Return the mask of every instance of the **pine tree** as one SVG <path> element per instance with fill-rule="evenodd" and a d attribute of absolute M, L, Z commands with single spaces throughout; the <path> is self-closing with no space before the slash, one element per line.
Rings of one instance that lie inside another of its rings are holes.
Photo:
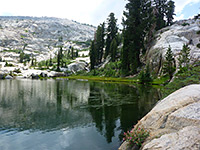
<path fill-rule="evenodd" d="M 173 74 L 175 70 L 175 61 L 170 45 L 165 55 L 165 62 L 163 67 L 164 71 L 164 73 L 166 73 L 170 78 L 170 80 L 173 76 Z"/>
<path fill-rule="evenodd" d="M 167 4 L 166 13 L 167 23 L 168 27 L 170 24 L 171 26 L 174 18 L 173 16 L 176 15 L 174 13 L 175 9 L 175 5 L 174 1 L 170 0 Z"/>
<path fill-rule="evenodd" d="M 74 59 L 74 49 L 75 48 L 71 47 L 71 59 Z"/>
<path fill-rule="evenodd" d="M 24 52 L 21 52 L 20 55 L 20 63 L 23 63 L 24 61 L 24 54 L 25 56 Z"/>
<path fill-rule="evenodd" d="M 179 67 L 181 71 L 184 70 L 182 71 L 187 70 L 188 70 L 189 66 L 190 58 L 190 50 L 191 50 L 188 45 L 184 44 L 179 56 L 178 61 L 179 59 Z"/>
<path fill-rule="evenodd" d="M 95 47 L 97 52 L 96 53 L 97 57 L 96 55 L 97 62 L 97 65 L 101 63 L 102 62 L 103 52 L 105 41 L 104 39 L 105 35 L 105 23 L 101 24 L 97 27 L 97 30 L 95 36 Z"/>
<path fill-rule="evenodd" d="M 118 30 L 117 25 L 117 19 L 115 17 L 114 13 L 110 13 L 110 14 L 107 20 L 108 20 L 107 34 L 106 34 L 107 36 L 106 41 L 105 56 L 106 58 L 110 53 L 111 55 L 110 48 L 111 42 L 112 42 L 114 38 L 116 38 Z"/>
<path fill-rule="evenodd" d="M 115 62 L 116 60 L 117 48 L 117 44 L 116 39 L 112 39 L 114 40 L 112 41 L 110 46 L 111 58 L 112 62 Z"/>
<path fill-rule="evenodd" d="M 62 46 L 60 46 L 60 50 L 58 50 L 57 61 L 57 71 L 60 71 L 60 66 L 64 65 L 61 63 L 63 63 L 62 58 L 63 57 L 62 50 Z"/>
<path fill-rule="evenodd" d="M 91 43 L 90 50 L 90 62 L 91 64 L 90 69 L 93 70 L 94 69 L 96 64 L 95 61 L 96 61 L 95 54 L 95 48 L 94 39 Z"/>
<path fill-rule="evenodd" d="M 156 30 L 158 30 L 164 27 L 165 27 L 166 21 L 164 19 L 166 13 L 167 1 L 168 0 L 154 0 L 154 4 L 156 9 L 157 9 L 156 17 L 156 21 L 157 27 L 156 25 Z"/>
<path fill-rule="evenodd" d="M 124 28 L 123 31 L 123 35 L 124 39 L 122 55 L 122 64 L 123 72 L 127 72 L 132 71 L 130 72 L 135 73 L 137 72 L 137 68 L 141 65 L 140 58 L 140 53 L 141 51 L 144 47 L 144 39 L 146 35 L 152 24 L 153 16 L 151 4 L 151 0 L 127 0 L 129 1 L 126 6 L 127 11 L 123 13 L 126 18 L 126 21 L 124 18 L 123 23 Z"/>

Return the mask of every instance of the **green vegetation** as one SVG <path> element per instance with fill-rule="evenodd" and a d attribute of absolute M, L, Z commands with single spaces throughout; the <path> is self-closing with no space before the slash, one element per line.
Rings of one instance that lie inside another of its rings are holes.
<path fill-rule="evenodd" d="M 188 70 L 183 71 L 179 71 L 175 76 L 175 77 L 174 81 L 169 83 L 165 86 L 162 89 L 163 96 L 162 94 L 162 96 L 163 98 L 167 96 L 177 90 L 185 86 L 192 84 L 200 84 L 200 62 L 198 62 L 194 64 L 190 66 L 189 66 Z"/>
<path fill-rule="evenodd" d="M 90 46 L 91 42 L 91 40 L 86 40 L 88 41 L 70 41 L 74 43 L 75 43 L 75 44 L 86 48 Z"/>
<path fill-rule="evenodd" d="M 196 32 L 198 33 L 196 34 L 200 34 L 200 30 Z"/>
<path fill-rule="evenodd" d="M 183 23 L 182 26 L 189 26 L 191 24 L 187 23 Z"/>
<path fill-rule="evenodd" d="M 173 72 L 174 73 L 176 69 L 175 65 L 175 61 L 170 45 L 166 53 L 165 57 L 165 61 L 163 67 L 163 72 L 170 77 L 170 80 L 173 76 Z"/>
<path fill-rule="evenodd" d="M 124 133 L 125 138 L 124 136 L 123 140 L 128 142 L 130 145 L 130 146 L 134 147 L 132 146 L 136 145 L 138 146 L 141 147 L 146 138 L 149 136 L 149 131 L 145 129 L 142 127 L 140 127 L 136 126 L 136 127 L 129 132 L 129 131 L 126 133 Z"/>
<path fill-rule="evenodd" d="M 5 67 L 14 67 L 14 65 L 10 63 L 9 63 L 6 61 Z"/>
<path fill-rule="evenodd" d="M 151 76 L 150 71 L 149 65 L 148 63 L 145 69 L 146 70 L 142 70 L 139 75 L 139 82 L 142 84 L 148 84 L 152 83 L 153 80 Z"/>
<path fill-rule="evenodd" d="M 183 47 L 179 55 L 178 61 L 179 59 L 179 65 L 180 71 L 187 71 L 189 66 L 190 58 L 190 47 L 189 49 L 188 45 L 183 45 Z"/>
<path fill-rule="evenodd" d="M 91 69 L 92 71 L 95 67 L 95 66 L 99 65 L 102 61 L 103 56 L 103 52 L 105 41 L 104 39 L 105 35 L 105 23 L 102 24 L 100 24 L 97 28 L 97 32 L 96 30 L 95 37 L 96 37 L 91 43 L 90 57 L 91 65 Z"/>
<path fill-rule="evenodd" d="M 200 43 L 199 44 L 198 42 L 197 47 L 200 48 Z"/>
<path fill-rule="evenodd" d="M 137 79 L 129 78 L 121 78 L 107 77 L 91 76 L 87 75 L 87 76 L 71 75 L 73 76 L 63 77 L 61 78 L 74 79 L 74 80 L 81 79 L 91 81 L 96 81 L 107 82 L 111 83 L 109 82 L 122 83 L 130 83 L 128 84 L 132 83 L 136 83 L 138 82 Z"/>
<path fill-rule="evenodd" d="M 112 59 L 112 60 L 116 57 L 113 55 L 116 55 L 116 48 L 115 48 L 114 52 L 115 51 L 113 54 L 113 49 L 110 49 L 114 47 L 111 47 L 111 43 L 112 43 L 115 38 L 116 40 L 118 30 L 117 25 L 117 19 L 115 17 L 114 13 L 110 13 L 110 15 L 109 15 L 107 20 L 108 22 L 107 32 L 106 37 L 107 37 L 106 39 L 105 54 L 104 58 L 105 58 L 109 55 L 111 55 Z"/>
<path fill-rule="evenodd" d="M 144 43 L 145 37 L 150 30 L 151 27 L 154 20 L 153 12 L 153 8 L 151 6 L 151 1 L 145 1 L 137 0 L 131 1 L 133 0 L 128 0 L 128 2 L 126 5 L 126 10 L 127 10 L 124 14 L 127 20 L 123 20 L 124 29 L 123 30 L 123 39 L 122 62 L 122 69 L 124 74 L 136 74 L 137 72 L 137 68 L 142 66 L 141 65 L 140 54 L 141 51 L 145 52 L 144 47 Z"/>
<path fill-rule="evenodd" d="M 9 49 L 11 50 L 3 50 L 3 52 L 11 52 L 18 53 L 18 54 L 23 50 L 13 50 Z"/>

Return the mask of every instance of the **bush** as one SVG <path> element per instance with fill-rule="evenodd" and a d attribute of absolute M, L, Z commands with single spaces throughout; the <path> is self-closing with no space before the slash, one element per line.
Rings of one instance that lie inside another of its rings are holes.
<path fill-rule="evenodd" d="M 198 42 L 197 47 L 200 48 L 200 43 L 199 44 Z"/>
<path fill-rule="evenodd" d="M 196 32 L 198 33 L 196 34 L 200 34 L 200 30 Z"/>
<path fill-rule="evenodd" d="M 138 127 L 136 127 L 129 132 L 129 131 L 126 133 L 124 133 L 125 138 L 124 136 L 123 140 L 129 142 L 130 145 L 132 146 L 136 145 L 140 147 L 142 146 L 142 144 L 149 135 L 149 131 L 144 129 L 143 127 L 141 128 L 137 126 Z"/>
<path fill-rule="evenodd" d="M 14 65 L 13 64 L 9 64 L 7 61 L 5 65 L 7 67 L 14 67 Z"/>
<path fill-rule="evenodd" d="M 191 24 L 187 23 L 183 23 L 182 26 L 187 26 L 188 25 L 189 26 Z"/>
<path fill-rule="evenodd" d="M 18 69 L 16 69 L 12 72 L 18 73 L 21 73 L 21 71 L 18 67 Z"/>

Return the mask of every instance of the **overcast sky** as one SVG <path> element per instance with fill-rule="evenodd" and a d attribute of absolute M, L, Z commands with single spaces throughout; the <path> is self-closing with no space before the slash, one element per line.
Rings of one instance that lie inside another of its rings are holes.
<path fill-rule="evenodd" d="M 0 7 L 0 15 L 7 16 L 37 16 L 39 17 L 44 16 L 53 17 L 66 18 L 72 20 L 78 21 L 78 22 L 91 24 L 96 26 L 106 20 L 106 19 L 110 12 L 114 12 L 120 23 L 125 5 L 128 2 L 125 0 L 2 0 Z M 193 16 L 200 13 L 200 0 L 174 0 L 176 7 L 176 19 L 185 19 Z"/>

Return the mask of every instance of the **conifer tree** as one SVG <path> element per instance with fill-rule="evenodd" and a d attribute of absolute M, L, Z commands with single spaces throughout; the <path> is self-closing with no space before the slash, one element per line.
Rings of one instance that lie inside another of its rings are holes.
<path fill-rule="evenodd" d="M 144 46 L 144 40 L 145 36 L 150 28 L 152 23 L 153 17 L 152 9 L 150 0 L 127 0 L 129 1 L 126 6 L 127 11 L 123 13 L 126 18 L 127 19 L 123 19 L 123 27 L 124 25 L 123 34 L 124 40 L 123 44 L 122 59 L 122 64 L 123 72 L 127 72 L 132 71 L 130 72 L 135 73 L 137 72 L 137 68 L 141 65 L 140 58 L 140 53 L 142 48 L 143 50 Z"/>
<path fill-rule="evenodd" d="M 157 27 L 156 25 L 156 30 L 158 30 L 164 27 L 165 27 L 166 21 L 164 19 L 166 13 L 167 1 L 168 0 L 154 0 L 154 4 L 156 9 L 157 9 L 156 18 L 156 23 Z"/>
<path fill-rule="evenodd" d="M 170 78 L 170 80 L 173 76 L 173 74 L 175 70 L 175 61 L 170 45 L 165 55 L 165 62 L 163 67 L 164 71 L 164 73 L 166 73 Z"/>
<path fill-rule="evenodd" d="M 115 62 L 116 60 L 117 48 L 117 44 L 116 39 L 112 39 L 114 40 L 112 41 L 110 46 L 111 58 L 112 62 Z"/>
<path fill-rule="evenodd" d="M 74 59 L 74 49 L 75 48 L 71 47 L 71 59 Z"/>
<path fill-rule="evenodd" d="M 103 52 L 105 41 L 104 39 L 105 35 L 105 23 L 101 24 L 97 27 L 97 30 L 95 36 L 96 37 L 95 40 L 95 47 L 97 52 L 96 53 L 97 64 L 100 64 L 102 62 Z"/>
<path fill-rule="evenodd" d="M 60 71 L 60 51 L 58 51 L 57 58 L 57 69 L 55 70 Z"/>
<path fill-rule="evenodd" d="M 190 50 L 191 50 L 188 45 L 184 44 L 179 56 L 178 61 L 179 59 L 179 66 L 180 70 L 188 70 L 190 59 Z"/>
<path fill-rule="evenodd" d="M 166 13 L 167 23 L 168 27 L 170 24 L 171 26 L 174 18 L 173 16 L 176 15 L 174 13 L 175 9 L 175 5 L 174 1 L 170 0 L 167 4 Z"/>
<path fill-rule="evenodd" d="M 114 38 L 116 38 L 118 30 L 117 25 L 117 19 L 115 17 L 114 13 L 110 13 L 110 14 L 107 20 L 108 20 L 107 34 L 106 34 L 107 36 L 106 41 L 105 56 L 106 58 L 110 53 L 111 55 L 110 48 L 111 42 L 112 42 Z"/>
<path fill-rule="evenodd" d="M 57 71 L 60 71 L 60 66 L 63 66 L 63 62 L 62 57 L 63 57 L 62 50 L 63 52 L 62 47 L 61 45 L 59 51 L 58 49 L 57 60 Z"/>
<path fill-rule="evenodd" d="M 90 69 L 93 70 L 96 64 L 95 60 L 96 62 L 95 51 L 95 44 L 94 39 L 91 43 L 90 50 L 90 62 L 91 64 Z"/>

